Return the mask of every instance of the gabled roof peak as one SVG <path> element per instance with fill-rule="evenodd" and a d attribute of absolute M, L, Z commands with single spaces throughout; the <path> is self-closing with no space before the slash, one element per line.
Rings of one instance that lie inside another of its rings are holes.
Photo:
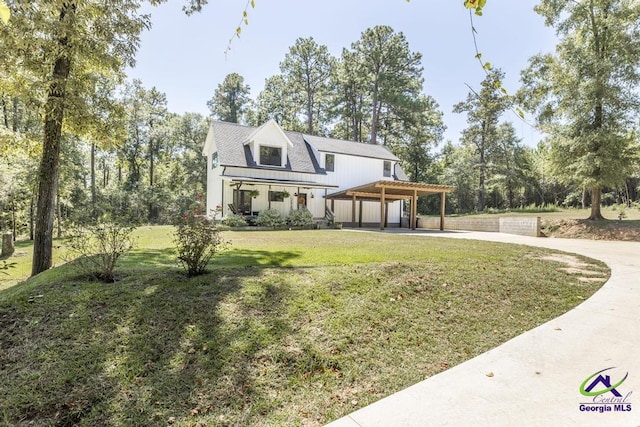
<path fill-rule="evenodd" d="M 247 136 L 247 137 L 243 142 L 244 145 L 248 145 L 252 142 L 262 134 L 266 134 L 269 132 L 276 132 L 286 142 L 289 147 L 293 147 L 293 144 L 291 140 L 280 126 L 274 119 L 271 119 L 265 123 L 257 128 Z"/>

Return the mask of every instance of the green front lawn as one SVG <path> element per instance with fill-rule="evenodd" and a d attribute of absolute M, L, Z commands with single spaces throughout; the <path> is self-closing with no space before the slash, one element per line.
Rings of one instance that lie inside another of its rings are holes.
<path fill-rule="evenodd" d="M 562 264 L 539 259 L 549 251 L 513 245 L 377 233 L 338 231 L 227 232 L 232 247 L 211 262 L 212 273 L 188 280 L 176 265 L 167 226 L 139 229 L 140 248 L 123 260 L 119 282 L 107 285 L 83 280 L 67 264 L 0 292 L 0 425 L 160 426 L 165 425 L 321 425 L 473 357 L 576 306 L 599 288 L 609 272 L 602 264 L 591 261 L 592 275 L 602 280 L 586 281 L 561 269 Z"/>

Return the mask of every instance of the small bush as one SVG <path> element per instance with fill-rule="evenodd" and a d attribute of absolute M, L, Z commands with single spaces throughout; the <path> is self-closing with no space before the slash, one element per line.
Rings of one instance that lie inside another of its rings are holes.
<path fill-rule="evenodd" d="M 71 228 L 69 236 L 66 241 L 69 250 L 66 257 L 75 267 L 83 273 L 107 283 L 115 281 L 114 272 L 117 262 L 121 256 L 132 250 L 135 246 L 135 241 L 131 234 L 135 227 L 131 225 L 124 225 L 114 222 L 100 222 L 85 226 L 75 226 Z"/>
<path fill-rule="evenodd" d="M 221 231 L 215 223 L 204 216 L 191 213 L 179 217 L 176 221 L 176 230 L 174 236 L 174 241 L 178 254 L 178 261 L 185 268 L 188 277 L 192 277 L 205 273 L 207 264 L 216 253 L 224 249 L 229 244 L 221 237 Z"/>
<path fill-rule="evenodd" d="M 304 227 L 309 226 L 313 224 L 313 216 L 308 209 L 302 208 L 304 209 L 300 209 L 291 211 L 286 221 L 292 226 L 297 226 Z"/>
<path fill-rule="evenodd" d="M 275 228 L 284 226 L 286 224 L 286 220 L 284 216 L 278 211 L 273 209 L 268 209 L 260 212 L 256 220 L 256 223 L 258 226 L 271 227 Z"/>
<path fill-rule="evenodd" d="M 246 220 L 245 219 L 242 215 L 235 214 L 231 214 L 226 216 L 226 217 L 222 219 L 221 224 L 226 226 L 233 227 L 237 227 L 246 226 L 248 225 Z"/>

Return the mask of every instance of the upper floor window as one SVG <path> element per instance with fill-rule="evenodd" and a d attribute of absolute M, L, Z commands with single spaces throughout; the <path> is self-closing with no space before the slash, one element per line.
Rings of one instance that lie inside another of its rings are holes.
<path fill-rule="evenodd" d="M 282 150 L 280 147 L 260 146 L 260 159 L 259 163 L 262 165 L 282 166 Z"/>
<path fill-rule="evenodd" d="M 386 177 L 391 177 L 391 162 L 389 161 L 384 161 L 383 170 L 383 176 Z"/>
<path fill-rule="evenodd" d="M 219 159 L 217 151 L 211 154 L 211 168 L 213 169 L 219 166 Z"/>
<path fill-rule="evenodd" d="M 325 157 L 325 170 L 328 171 L 332 171 L 332 173 L 335 169 L 335 158 L 334 154 L 326 154 Z"/>

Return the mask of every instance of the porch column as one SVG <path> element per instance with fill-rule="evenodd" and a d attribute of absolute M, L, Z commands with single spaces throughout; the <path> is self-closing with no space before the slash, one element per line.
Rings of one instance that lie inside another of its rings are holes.
<path fill-rule="evenodd" d="M 268 200 L 268 208 L 270 211 L 271 207 L 271 190 L 272 188 L 270 184 L 268 187 L 268 196 L 267 194 Z"/>
<path fill-rule="evenodd" d="M 380 229 L 384 231 L 385 219 L 385 197 L 386 195 L 384 186 L 381 187 L 380 206 Z"/>
<path fill-rule="evenodd" d="M 416 228 L 417 208 L 417 190 L 414 190 L 413 193 L 411 203 L 410 227 L 413 230 L 417 229 Z"/>
<path fill-rule="evenodd" d="M 325 217 L 327 216 L 326 211 L 328 206 L 327 205 L 327 196 L 328 192 L 326 187 L 324 190 L 324 204 L 325 210 L 324 208 L 323 216 Z"/>
<path fill-rule="evenodd" d="M 296 207 L 296 210 L 299 210 L 300 208 L 300 187 L 297 187 Z"/>
<path fill-rule="evenodd" d="M 352 227 L 356 228 L 356 196 L 354 193 L 352 196 Z"/>
<path fill-rule="evenodd" d="M 441 196 L 440 216 L 440 230 L 443 231 L 444 229 L 445 208 L 446 198 L 446 193 L 442 191 Z"/>
<path fill-rule="evenodd" d="M 362 228 L 363 213 L 363 201 L 362 198 L 359 202 L 359 206 L 358 223 L 358 227 L 361 228 Z"/>
<path fill-rule="evenodd" d="M 385 203 L 385 210 L 384 223 L 385 227 L 388 227 L 388 220 L 389 206 L 389 202 Z"/>
<path fill-rule="evenodd" d="M 221 182 L 221 206 L 222 210 L 221 213 L 222 217 L 229 214 L 228 213 L 229 210 L 225 203 L 224 195 L 225 191 L 224 192 L 225 188 L 224 181 L 223 179 Z M 226 211 L 226 215 L 225 213 Z"/>

